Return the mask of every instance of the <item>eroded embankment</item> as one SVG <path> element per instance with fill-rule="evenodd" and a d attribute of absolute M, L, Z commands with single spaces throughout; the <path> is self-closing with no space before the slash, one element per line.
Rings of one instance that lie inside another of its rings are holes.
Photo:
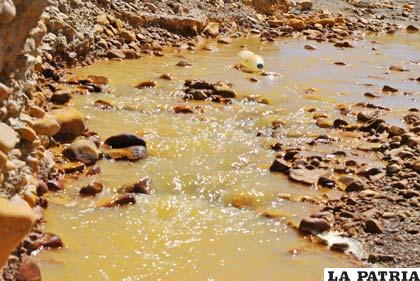
<path fill-rule="evenodd" d="M 88 64 L 98 58 L 123 59 L 138 58 L 149 53 L 161 58 L 163 47 L 172 45 L 184 49 L 195 50 L 197 43 L 192 37 L 200 40 L 201 36 L 217 37 L 221 44 L 229 43 L 232 37 L 242 36 L 248 32 L 259 34 L 262 41 L 273 41 L 279 37 L 303 34 L 309 39 L 320 41 L 330 41 L 338 47 L 351 47 L 353 43 L 342 40 L 361 29 L 378 30 L 383 29 L 389 33 L 395 32 L 398 27 L 375 17 L 370 11 L 384 7 L 378 6 L 357 9 L 357 15 L 336 16 L 327 12 L 313 12 L 306 6 L 300 5 L 293 7 L 292 14 L 283 13 L 292 6 L 284 1 L 272 6 L 263 1 L 250 1 L 261 11 L 269 13 L 271 17 L 259 16 L 252 8 L 245 6 L 239 1 L 223 2 L 212 1 L 199 4 L 194 1 L 187 1 L 174 5 L 163 2 L 150 3 L 135 1 L 131 3 L 115 1 L 57 1 L 48 8 L 32 34 L 33 39 L 25 40 L 31 25 L 36 19 L 45 3 L 41 1 L 15 1 L 17 18 L 13 16 L 13 9 L 9 4 L 7 12 L 4 5 L 12 1 L 2 1 L 3 13 L 1 27 L 6 39 L 0 43 L 7 42 L 1 50 L 8 50 L 2 69 L 2 123 L 8 126 L 2 126 L 2 160 L 2 191 L 8 197 L 18 192 L 33 208 L 39 222 L 42 217 L 42 209 L 48 205 L 40 196 L 48 190 L 61 189 L 57 181 L 61 176 L 60 172 L 47 175 L 52 167 L 51 155 L 48 149 L 57 146 L 57 142 L 66 142 L 82 134 L 87 135 L 85 117 L 74 109 L 59 109 L 57 105 L 64 104 L 76 93 L 97 92 L 102 89 L 102 82 L 84 79 L 82 89 L 75 91 L 64 91 L 58 82 L 63 78 L 63 67 L 78 64 Z M 398 194 L 411 201 L 407 202 L 395 199 L 386 201 L 411 205 L 416 203 L 416 176 L 407 181 L 406 190 Z M 417 149 L 415 143 L 409 158 L 404 156 L 400 164 L 402 177 L 416 169 Z M 40 244 L 33 241 L 39 237 L 38 233 L 26 240 L 22 249 L 16 252 L 17 258 L 11 259 L 12 264 L 19 260 L 22 253 L 32 253 Z M 382 252 L 382 258 L 370 260 L 399 264 L 404 257 L 396 258 Z M 397 2 L 395 7 L 410 15 L 415 5 Z M 29 60 L 29 65 L 35 65 L 39 83 L 31 87 L 31 68 L 26 65 Z M 36 55 L 36 46 L 41 43 L 42 60 L 37 60 L 23 53 Z M 413 145 L 413 136 L 405 136 L 401 136 L 400 145 Z M 325 210 L 336 212 L 340 219 L 347 217 L 339 212 L 344 207 L 335 205 Z M 409 117 L 412 133 L 416 134 L 417 121 Z M 356 229 L 361 229 L 366 225 L 356 215 Z M 30 215 L 23 215 L 24 219 L 31 224 L 34 218 Z M 6 278 L 13 279 L 14 270 L 6 272 Z M 382 212 L 380 207 L 373 215 L 374 220 Z M 355 236 L 363 236 L 365 232 L 357 230 Z M 408 229 L 407 233 L 415 235 L 415 230 Z M 412 26 L 408 29 L 416 33 L 416 27 Z M 383 250 L 385 245 L 373 245 Z M 219 11 L 218 16 L 214 17 L 214 10 Z M 388 206 L 379 200 L 379 206 Z M 417 250 L 405 243 L 406 248 Z M 329 122 L 319 122 L 328 127 Z M 403 243 L 411 237 L 402 238 Z M 348 126 L 341 122 L 335 125 Z M 71 170 L 71 164 L 64 167 Z M 398 140 L 393 140 L 392 148 Z M 369 194 L 368 198 L 378 198 Z M 19 48 L 10 48 L 13 44 Z M 287 161 L 295 160 L 294 156 Z M 418 113 L 410 113 L 413 117 Z"/>

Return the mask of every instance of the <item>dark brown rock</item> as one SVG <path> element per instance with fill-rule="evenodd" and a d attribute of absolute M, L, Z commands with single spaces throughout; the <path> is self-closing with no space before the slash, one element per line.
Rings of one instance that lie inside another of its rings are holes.
<path fill-rule="evenodd" d="M 92 141 L 83 139 L 76 140 L 68 147 L 63 151 L 63 156 L 71 161 L 81 162 L 87 165 L 92 165 L 96 163 L 99 159 L 99 152 L 96 146 Z"/>
<path fill-rule="evenodd" d="M 41 271 L 39 265 L 34 258 L 30 257 L 25 257 L 22 261 L 21 265 L 19 267 L 16 278 L 17 281 L 40 281 L 42 280 L 41 275 Z"/>
<path fill-rule="evenodd" d="M 383 232 L 382 228 L 380 224 L 377 220 L 373 219 L 370 219 L 365 222 L 365 230 L 367 233 L 378 234 L 383 233 Z"/>
<path fill-rule="evenodd" d="M 416 26 L 412 25 L 408 25 L 406 28 L 407 31 L 410 32 L 418 32 L 419 30 Z"/>
<path fill-rule="evenodd" d="M 299 230 L 304 233 L 310 233 L 315 235 L 323 232 L 328 231 L 331 229 L 331 225 L 329 224 L 327 220 L 323 219 L 315 218 L 305 218 L 303 219 L 302 219 L 299 226 Z"/>
<path fill-rule="evenodd" d="M 336 185 L 335 181 L 325 176 L 322 176 L 318 178 L 317 185 L 326 188 L 334 188 Z"/>
<path fill-rule="evenodd" d="M 179 113 L 187 114 L 190 113 L 194 113 L 194 112 L 189 106 L 183 105 L 179 105 L 175 107 L 174 108 L 174 112 L 178 114 Z"/>
<path fill-rule="evenodd" d="M 391 126 L 389 129 L 388 134 L 389 132 L 389 137 L 391 138 L 395 136 L 400 136 L 404 134 L 405 133 L 406 133 L 405 129 L 402 128 L 397 126 Z"/>
<path fill-rule="evenodd" d="M 136 199 L 135 199 L 134 195 L 130 194 L 120 194 L 114 197 L 110 200 L 109 201 L 99 205 L 98 207 L 107 208 L 112 208 L 120 206 L 123 206 L 136 203 Z"/>
<path fill-rule="evenodd" d="M 94 105 L 96 108 L 105 110 L 110 109 L 114 109 L 113 105 L 109 102 L 104 100 L 96 100 L 94 103 Z"/>
<path fill-rule="evenodd" d="M 396 89 L 390 86 L 386 85 L 385 85 L 382 90 L 384 92 L 389 92 L 394 93 L 398 92 L 398 89 Z"/>
<path fill-rule="evenodd" d="M 236 94 L 231 87 L 231 86 L 226 83 L 222 82 L 219 82 L 213 85 L 214 93 L 216 95 L 223 96 L 221 97 L 228 98 L 235 98 L 236 96 Z"/>
<path fill-rule="evenodd" d="M 291 167 L 291 165 L 287 162 L 281 159 L 277 158 L 276 158 L 272 164 L 270 168 L 270 172 L 279 172 L 285 174 L 289 174 Z"/>
<path fill-rule="evenodd" d="M 41 247 L 49 249 L 56 249 L 64 247 L 64 244 L 61 238 L 57 235 L 52 233 L 46 232 L 39 243 L 39 247 Z"/>
<path fill-rule="evenodd" d="M 63 190 L 64 190 L 64 184 L 61 182 L 57 180 L 49 180 L 47 183 L 48 190 L 52 192 L 57 192 Z"/>
<path fill-rule="evenodd" d="M 371 263 L 376 263 L 389 262 L 393 262 L 395 260 L 393 256 L 392 255 L 380 254 L 370 254 L 368 258 L 368 262 Z"/>
<path fill-rule="evenodd" d="M 126 185 L 121 188 L 119 192 L 126 193 L 147 194 L 151 194 L 154 193 L 154 189 L 150 178 L 146 178 L 142 179 L 138 182 L 130 185 Z"/>
<path fill-rule="evenodd" d="M 331 250 L 339 252 L 344 252 L 348 250 L 349 248 L 349 244 L 345 242 L 336 242 L 338 243 L 333 243 L 330 248 Z"/>
<path fill-rule="evenodd" d="M 71 91 L 67 90 L 60 90 L 55 92 L 54 92 L 52 96 L 51 97 L 50 102 L 55 103 L 53 104 L 63 105 L 70 101 L 70 100 L 72 97 Z"/>
<path fill-rule="evenodd" d="M 98 182 L 93 182 L 88 185 L 80 189 L 79 194 L 82 196 L 94 196 L 102 192 L 104 188 L 104 186 L 102 183 Z"/>
<path fill-rule="evenodd" d="M 156 82 L 151 80 L 152 81 L 145 81 L 140 83 L 135 86 L 135 88 L 140 89 L 150 88 L 154 88 L 158 85 L 157 84 Z"/>
<path fill-rule="evenodd" d="M 121 50 L 113 49 L 112 50 L 108 50 L 106 54 L 106 58 L 107 57 L 111 59 L 125 59 L 126 57 L 126 55 Z"/>
<path fill-rule="evenodd" d="M 105 140 L 105 144 L 113 148 L 125 148 L 133 146 L 142 146 L 146 147 L 146 142 L 140 137 L 134 134 L 128 133 L 123 133 L 125 134 L 121 134 L 113 136 L 112 136 Z"/>

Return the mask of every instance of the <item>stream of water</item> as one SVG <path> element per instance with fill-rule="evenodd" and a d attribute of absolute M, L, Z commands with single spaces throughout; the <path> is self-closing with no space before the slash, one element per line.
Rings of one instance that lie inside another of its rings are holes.
<path fill-rule="evenodd" d="M 408 79 L 420 77 L 420 42 L 418 35 L 401 34 L 369 38 L 355 43 L 355 48 L 340 50 L 330 44 L 311 42 L 318 49 L 311 51 L 304 48 L 308 41 L 293 39 L 263 44 L 256 38 L 240 39 L 227 46 L 210 41 L 202 44 L 213 46 L 214 50 L 178 51 L 168 50 L 165 57 L 146 57 L 140 60 L 99 62 L 89 67 L 70 70 L 79 76 L 102 75 L 110 78 L 110 91 L 106 93 L 76 96 L 71 103 L 87 116 L 90 130 L 98 133 L 103 139 L 114 134 L 132 132 L 144 137 L 148 145 L 149 159 L 135 163 L 100 160 L 101 174 L 76 181 L 69 181 L 64 192 L 48 196 L 50 206 L 46 213 L 46 230 L 58 234 L 66 244 L 64 249 L 43 252 L 38 255 L 45 281 L 69 280 L 269 280 L 308 281 L 321 280 L 324 267 L 351 267 L 359 264 L 347 256 L 314 244 L 297 234 L 288 224 L 295 224 L 318 209 L 317 205 L 297 201 L 304 196 L 315 198 L 340 196 L 337 190 L 321 190 L 291 182 L 284 176 L 270 173 L 268 169 L 276 154 L 269 146 L 277 142 L 295 142 L 328 132 L 316 126 L 309 107 L 333 117 L 340 117 L 338 103 L 349 107 L 359 102 L 367 102 L 391 108 L 388 119 L 400 124 L 399 116 L 409 108 L 419 106 L 419 83 Z M 226 105 L 209 102 L 185 102 L 180 92 L 185 79 L 201 79 L 213 82 L 224 80 L 231 82 L 239 97 L 257 95 L 268 100 L 270 105 L 238 100 Z M 144 177 L 151 177 L 156 194 L 137 196 L 137 204 L 125 208 L 97 209 L 94 204 L 111 196 L 121 185 L 135 182 Z M 243 73 L 231 67 L 238 62 L 236 56 L 242 44 L 265 58 L 267 71 L 279 73 L 279 76 L 264 76 Z M 94 180 L 105 183 L 105 191 L 95 199 L 78 197 L 79 188 Z M 399 94 L 387 95 L 374 100 L 364 96 L 365 92 L 380 92 L 384 84 L 399 89 Z M 195 114 L 175 114 L 172 107 L 187 104 L 193 107 Z M 157 88 L 139 90 L 132 86 L 147 80 L 157 81 Z M 114 104 L 115 110 L 100 110 L 93 103 L 100 99 Z M 282 123 L 275 138 L 265 134 L 273 121 Z M 336 133 L 341 139 L 340 148 L 351 147 L 356 140 Z M 236 209 L 229 204 L 235 200 L 245 200 L 250 208 Z M 182 56 L 193 65 L 189 69 L 175 66 Z M 403 66 L 409 72 L 388 72 L 391 65 Z M 265 212 L 280 214 L 278 219 L 269 219 L 259 215 Z M 172 81 L 158 79 L 165 72 L 175 77 Z M 335 62 L 346 62 L 345 66 L 336 65 Z M 317 149 L 333 150 L 336 146 Z M 253 76 L 258 82 L 249 81 Z"/>

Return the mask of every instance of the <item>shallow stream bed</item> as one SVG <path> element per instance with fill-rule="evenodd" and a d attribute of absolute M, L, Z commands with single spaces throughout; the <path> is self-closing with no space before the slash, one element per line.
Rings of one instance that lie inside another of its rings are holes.
<path fill-rule="evenodd" d="M 294 39 L 262 44 L 258 38 L 238 39 L 229 45 L 207 42 L 214 50 L 178 51 L 168 50 L 165 57 L 146 57 L 140 60 L 100 62 L 92 66 L 70 71 L 80 76 L 102 75 L 111 79 L 108 93 L 75 96 L 71 103 L 88 117 L 89 130 L 99 133 L 102 139 L 118 133 L 131 132 L 143 136 L 148 143 L 149 159 L 134 163 L 100 160 L 101 174 L 75 181 L 69 180 L 64 192 L 48 196 L 50 206 L 45 215 L 46 230 L 58 234 L 66 244 L 64 249 L 42 252 L 37 256 L 42 266 L 43 280 L 270 280 L 308 281 L 321 280 L 324 267 L 349 267 L 361 265 L 344 254 L 336 253 L 303 238 L 288 224 L 297 225 L 302 218 L 318 210 L 318 206 L 299 199 L 305 196 L 317 200 L 341 195 L 339 191 L 318 189 L 289 181 L 285 176 L 270 173 L 269 168 L 276 154 L 270 147 L 274 143 L 298 143 L 321 134 L 332 134 L 341 141 L 336 145 L 316 148 L 328 153 L 338 149 L 351 149 L 358 141 L 350 136 L 316 127 L 310 107 L 333 118 L 355 120 L 355 116 L 340 116 L 342 105 L 350 108 L 361 101 L 393 109 L 387 116 L 389 122 L 400 124 L 399 116 L 410 108 L 419 106 L 419 83 L 410 79 L 420 77 L 420 41 L 417 35 L 403 34 L 370 38 L 353 43 L 356 47 L 342 50 L 330 44 L 309 43 L 318 49 L 310 51 L 304 48 L 308 41 Z M 231 82 L 238 98 L 228 105 L 209 102 L 185 101 L 181 98 L 184 79 L 201 79 L 213 82 L 222 80 Z M 94 204 L 110 197 L 120 187 L 146 177 L 151 177 L 156 193 L 152 195 L 137 195 L 137 204 L 125 208 L 99 209 Z M 243 73 L 233 68 L 242 44 L 265 58 L 267 71 L 280 74 L 265 76 Z M 107 189 L 97 198 L 80 198 L 78 192 L 81 187 L 94 180 L 104 183 Z M 270 105 L 241 100 L 241 97 L 257 95 L 268 100 Z M 156 80 L 157 88 L 135 89 L 134 85 L 147 80 Z M 194 114 L 175 114 L 173 108 L 179 105 L 190 105 Z M 98 99 L 110 102 L 116 109 L 103 110 L 93 106 Z M 385 84 L 398 89 L 398 94 L 385 94 L 380 91 Z M 188 68 L 176 66 L 182 56 L 193 65 Z M 231 202 L 245 201 L 248 208 L 240 209 L 232 207 Z M 397 72 L 387 69 L 393 64 L 409 71 Z M 280 216 L 274 220 L 261 216 L 263 212 Z M 166 72 L 175 78 L 171 81 L 159 79 Z M 374 99 L 364 96 L 366 92 L 376 93 L 381 97 Z M 354 157 L 368 159 L 369 155 L 354 153 Z M 280 124 L 273 135 L 272 122 Z M 347 65 L 338 65 L 334 63 L 343 62 Z"/>

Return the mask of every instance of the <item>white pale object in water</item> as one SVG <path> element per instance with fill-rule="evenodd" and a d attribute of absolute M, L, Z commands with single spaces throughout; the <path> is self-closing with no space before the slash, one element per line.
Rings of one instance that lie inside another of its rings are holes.
<path fill-rule="evenodd" d="M 250 51 L 246 50 L 239 52 L 238 56 L 240 60 L 240 64 L 248 70 L 251 71 L 261 71 L 264 67 L 264 59 L 260 56 Z"/>

